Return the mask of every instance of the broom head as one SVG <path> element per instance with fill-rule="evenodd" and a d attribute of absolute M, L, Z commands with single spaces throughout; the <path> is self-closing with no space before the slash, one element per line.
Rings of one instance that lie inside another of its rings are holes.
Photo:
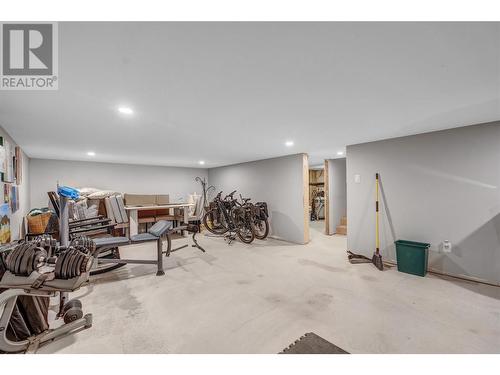
<path fill-rule="evenodd" d="M 382 257 L 380 254 L 380 253 L 375 252 L 372 258 L 372 262 L 378 269 L 382 271 L 384 267 L 383 264 Z"/>

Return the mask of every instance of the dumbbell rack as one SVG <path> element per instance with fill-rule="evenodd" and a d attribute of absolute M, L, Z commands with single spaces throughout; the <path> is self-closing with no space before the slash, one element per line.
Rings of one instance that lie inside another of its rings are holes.
<path fill-rule="evenodd" d="M 64 247 L 68 247 L 69 243 L 69 199 L 60 193 L 60 216 L 59 225 L 60 241 L 60 245 Z M 60 292 L 59 318 L 63 310 L 64 306 L 69 300 L 69 292 Z M 58 188 L 59 191 L 59 185 Z"/>
<path fill-rule="evenodd" d="M 46 264 L 50 263 L 49 259 L 52 254 L 45 253 L 41 255 L 35 252 L 38 251 L 44 253 L 43 249 L 36 250 L 28 243 L 22 245 L 22 256 L 16 255 L 15 260 L 9 259 L 9 267 L 13 272 L 9 270 L 4 273 L 0 283 L 0 288 L 9 289 L 0 294 L 0 309 L 2 313 L 0 317 L 0 351 L 7 352 L 36 352 L 40 345 L 64 336 L 92 326 L 92 314 L 83 315 L 81 303 L 77 300 L 68 301 L 69 293 L 78 289 L 89 280 L 91 265 L 94 257 L 84 255 L 87 266 L 76 274 L 62 269 L 63 260 L 65 256 L 69 259 L 69 255 L 73 250 L 68 250 L 69 245 L 68 222 L 68 199 L 61 194 L 61 218 L 60 222 L 61 230 L 61 239 L 60 248 L 67 250 L 63 255 L 56 259 L 54 271 L 51 278 L 45 274 L 39 273 L 35 265 L 42 259 Z M 39 334 L 31 336 L 24 340 L 18 341 L 11 341 L 7 335 L 8 327 L 19 296 L 24 296 L 48 298 L 55 297 L 59 292 L 60 302 L 58 317 L 64 317 L 65 324 L 55 329 L 48 329 Z M 70 263 L 80 261 L 78 254 L 73 256 Z M 26 266 L 21 269 L 21 265 Z"/>

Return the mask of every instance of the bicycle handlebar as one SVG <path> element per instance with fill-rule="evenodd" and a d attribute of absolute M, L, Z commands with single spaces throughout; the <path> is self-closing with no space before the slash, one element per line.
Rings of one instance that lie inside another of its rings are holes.
<path fill-rule="evenodd" d="M 239 194 L 240 198 L 240 200 L 241 200 L 243 204 L 247 204 L 251 199 L 252 198 L 243 198 L 241 194 Z"/>
<path fill-rule="evenodd" d="M 224 199 L 225 199 L 229 198 L 234 199 L 233 196 L 236 192 L 236 190 L 227 195 L 226 196 Z"/>

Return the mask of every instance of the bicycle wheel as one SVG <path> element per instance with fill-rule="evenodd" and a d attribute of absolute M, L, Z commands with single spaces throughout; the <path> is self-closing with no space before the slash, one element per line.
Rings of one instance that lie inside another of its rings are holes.
<path fill-rule="evenodd" d="M 236 233 L 239 239 L 244 243 L 248 244 L 252 243 L 255 237 L 254 233 L 252 229 L 251 225 L 243 224 L 245 225 L 238 226 L 236 230 Z"/>
<path fill-rule="evenodd" d="M 234 207 L 231 211 L 231 218 L 233 222 L 235 229 L 236 234 L 243 243 L 250 244 L 255 238 L 251 223 L 247 218 L 248 213 L 244 208 L 238 207 Z"/>
<path fill-rule="evenodd" d="M 269 232 L 269 223 L 267 219 L 263 220 L 256 218 L 252 221 L 252 229 L 254 233 L 255 238 L 262 240 L 266 238 L 268 236 Z"/>
<path fill-rule="evenodd" d="M 203 217 L 203 223 L 205 228 L 210 232 L 216 235 L 221 235 L 227 232 L 228 230 L 227 224 L 224 219 L 224 216 L 220 213 L 218 209 L 213 209 L 208 211 L 207 211 Z"/>

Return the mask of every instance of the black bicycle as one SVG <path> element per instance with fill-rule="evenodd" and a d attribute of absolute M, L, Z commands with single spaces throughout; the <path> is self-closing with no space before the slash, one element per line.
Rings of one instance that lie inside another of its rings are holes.
<path fill-rule="evenodd" d="M 254 233 L 255 238 L 262 240 L 268 237 L 270 227 L 269 226 L 268 215 L 267 202 L 258 202 L 254 204 L 250 202 L 251 198 L 243 198 L 240 194 L 240 198 L 243 203 L 242 205 L 248 208 L 250 213 L 250 217 L 252 229 Z"/>
<path fill-rule="evenodd" d="M 212 233 L 218 235 L 222 235 L 228 232 L 234 232 L 243 243 L 251 243 L 255 238 L 263 240 L 268 236 L 269 232 L 268 210 L 266 202 L 258 202 L 254 204 L 250 202 L 251 198 L 243 198 L 240 194 L 241 203 L 234 198 L 235 190 L 223 199 L 221 191 L 210 204 L 203 218 L 203 222 L 206 228 Z"/>
<path fill-rule="evenodd" d="M 255 237 L 252 227 L 252 214 L 248 207 L 241 204 L 234 198 L 235 190 L 223 199 L 221 197 L 223 192 L 219 192 L 215 198 L 210 204 L 208 209 L 203 218 L 203 225 L 212 233 L 218 235 L 222 235 L 228 232 L 234 232 L 242 242 L 249 244 L 253 241 Z"/>
<path fill-rule="evenodd" d="M 252 213 L 249 207 L 239 204 L 235 199 L 235 206 L 231 209 L 230 213 L 233 224 L 234 225 L 236 234 L 241 241 L 248 244 L 252 242 L 255 237 L 253 228 L 252 223 Z"/>
<path fill-rule="evenodd" d="M 216 235 L 222 235 L 229 231 L 230 228 L 228 223 L 230 223 L 230 218 L 227 211 L 228 206 L 226 202 L 221 197 L 222 191 L 217 194 L 217 195 L 212 202 L 210 202 L 209 206 L 204 215 L 202 221 L 206 229 L 212 233 Z"/>

